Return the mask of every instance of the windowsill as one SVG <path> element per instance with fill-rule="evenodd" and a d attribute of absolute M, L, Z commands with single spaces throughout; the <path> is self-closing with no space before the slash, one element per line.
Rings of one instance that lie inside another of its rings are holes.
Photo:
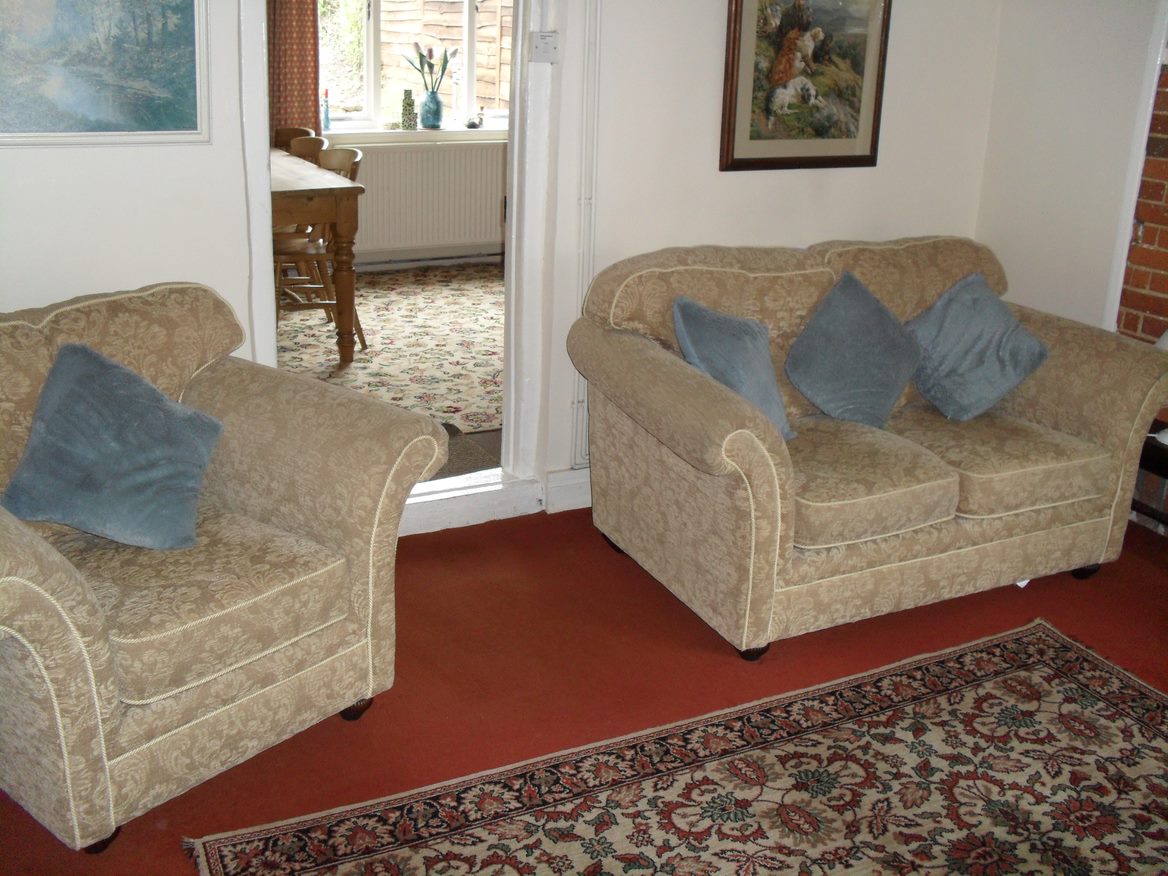
<path fill-rule="evenodd" d="M 508 138 L 508 128 L 505 120 L 488 120 L 483 127 L 472 129 L 451 125 L 441 129 L 393 130 L 373 128 L 366 123 L 343 123 L 332 126 L 321 134 L 334 146 L 387 145 L 413 145 L 431 143 L 466 142 L 506 142 Z"/>

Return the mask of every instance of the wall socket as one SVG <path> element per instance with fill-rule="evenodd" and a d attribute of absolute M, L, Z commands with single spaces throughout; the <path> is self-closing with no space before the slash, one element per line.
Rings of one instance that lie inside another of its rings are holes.
<path fill-rule="evenodd" d="M 530 60 L 534 63 L 549 63 L 554 64 L 560 62 L 560 51 L 559 36 L 557 31 L 541 31 L 532 33 L 532 38 Z"/>

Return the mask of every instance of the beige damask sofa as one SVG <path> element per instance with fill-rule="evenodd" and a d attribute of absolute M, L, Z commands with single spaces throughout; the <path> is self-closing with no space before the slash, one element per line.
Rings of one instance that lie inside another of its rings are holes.
<path fill-rule="evenodd" d="M 589 383 L 589 450 L 595 526 L 749 658 L 785 637 L 1066 570 L 1085 570 L 1116 558 L 1121 550 L 1140 450 L 1152 418 L 1168 398 L 1168 355 L 1112 333 L 1022 307 L 1010 306 L 1023 325 L 1050 348 L 1047 362 L 991 410 L 964 423 L 947 420 L 909 385 L 883 430 L 822 415 L 787 380 L 782 370 L 788 350 L 822 297 L 848 271 L 860 279 L 902 322 L 916 316 L 961 277 L 980 271 L 999 296 L 1007 290 L 1003 268 L 989 248 L 965 239 L 931 237 L 879 242 L 829 241 L 806 249 L 694 247 L 662 250 L 621 261 L 597 275 L 567 342 L 573 362 Z M 679 354 L 670 308 L 678 296 L 766 324 L 783 400 L 796 437 L 788 442 L 757 407 L 687 363 Z"/>
<path fill-rule="evenodd" d="M 394 563 L 400 514 L 412 485 L 436 471 L 445 459 L 447 436 L 433 421 L 352 392 L 229 356 L 244 336 L 227 303 L 210 289 L 192 284 L 162 284 L 131 292 L 84 297 L 41 309 L 0 314 L 0 491 L 10 482 L 25 447 L 40 389 L 61 344 L 83 343 L 143 375 L 173 399 L 210 414 L 224 423 L 199 498 L 196 546 L 181 551 L 130 547 L 57 524 L 22 522 L 0 507 L 0 786 L 68 846 L 81 849 L 107 839 L 120 824 L 332 714 L 355 717 L 366 700 L 394 683 Z"/>

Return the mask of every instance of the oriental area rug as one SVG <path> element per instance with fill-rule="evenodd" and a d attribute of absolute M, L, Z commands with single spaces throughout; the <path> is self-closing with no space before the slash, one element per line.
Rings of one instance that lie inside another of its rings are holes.
<path fill-rule="evenodd" d="M 926 873 L 995 876 L 1018 873 L 1156 873 L 1168 870 L 1168 698 L 1060 634 L 1041 620 L 1021 629 L 828 685 L 430 788 L 272 825 L 190 841 L 189 848 L 203 874 L 315 873 L 356 874 L 719 874 Z"/>
<path fill-rule="evenodd" d="M 466 434 L 501 429 L 503 394 L 504 285 L 502 268 L 498 263 L 459 265 L 356 274 L 356 305 L 369 349 L 357 347 L 352 365 L 338 368 L 335 331 L 322 311 L 305 310 L 282 313 L 277 329 L 277 366 L 283 370 L 306 374 L 375 396 L 403 408 L 421 412 Z"/>

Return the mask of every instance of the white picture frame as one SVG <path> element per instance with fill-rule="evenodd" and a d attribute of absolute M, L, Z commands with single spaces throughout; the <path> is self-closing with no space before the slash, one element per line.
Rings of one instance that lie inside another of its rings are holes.
<path fill-rule="evenodd" d="M 0 146 L 51 146 L 190 143 L 210 143 L 209 87 L 206 0 L 111 0 L 81 5 L 80 10 L 67 8 L 66 4 L 27 4 L 14 22 L 0 21 L 0 28 L 8 29 L 8 38 L 0 52 Z"/>

